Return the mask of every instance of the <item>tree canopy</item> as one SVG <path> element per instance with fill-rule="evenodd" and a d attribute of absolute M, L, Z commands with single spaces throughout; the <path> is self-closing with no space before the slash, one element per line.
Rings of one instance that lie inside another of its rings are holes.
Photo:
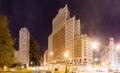
<path fill-rule="evenodd" d="M 13 59 L 14 55 L 14 49 L 15 51 L 14 46 L 14 41 L 12 37 L 8 28 L 8 20 L 6 16 L 0 16 L 0 67 L 2 67 L 6 65 L 7 66 L 8 66 L 12 63 L 14 58 Z"/>
<path fill-rule="evenodd" d="M 31 36 L 30 37 L 30 52 L 29 50 L 30 56 L 30 65 L 40 65 L 40 59 L 39 50 L 39 46 L 35 39 Z"/>

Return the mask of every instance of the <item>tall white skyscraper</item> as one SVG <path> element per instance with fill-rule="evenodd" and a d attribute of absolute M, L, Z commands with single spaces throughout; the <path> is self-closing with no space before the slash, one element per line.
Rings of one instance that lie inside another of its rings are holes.
<path fill-rule="evenodd" d="M 117 54 L 116 48 L 114 43 L 114 39 L 113 38 L 109 38 L 109 44 L 108 45 L 102 53 L 101 60 L 102 67 L 107 67 L 116 68 L 120 65 L 117 63 L 119 63 L 118 56 L 118 52 Z"/>
<path fill-rule="evenodd" d="M 21 28 L 19 32 L 19 57 L 20 63 L 27 65 L 29 65 L 29 46 L 30 34 L 27 28 L 23 27 L 25 28 Z"/>

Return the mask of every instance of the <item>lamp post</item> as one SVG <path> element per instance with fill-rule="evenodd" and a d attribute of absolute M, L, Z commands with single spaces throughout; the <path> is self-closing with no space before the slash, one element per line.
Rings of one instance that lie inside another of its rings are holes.
<path fill-rule="evenodd" d="M 65 52 L 64 54 L 65 60 L 65 73 L 67 73 L 67 59 L 69 54 L 67 53 L 69 52 Z"/>
<path fill-rule="evenodd" d="M 92 64 L 93 71 L 94 73 L 94 69 L 95 67 L 93 66 L 96 66 L 96 62 L 98 61 L 98 58 L 95 58 Z"/>
<path fill-rule="evenodd" d="M 32 62 L 31 60 L 30 65 L 33 66 L 33 61 Z"/>
<path fill-rule="evenodd" d="M 92 63 L 93 72 L 94 72 L 94 65 L 96 64 L 94 62 L 96 62 L 99 59 L 95 58 L 96 57 L 96 51 L 99 48 L 99 43 L 95 41 L 94 42 L 92 42 L 91 47 L 93 48 L 93 62 Z M 95 59 L 94 58 L 95 58 Z"/>
<path fill-rule="evenodd" d="M 97 49 L 99 47 L 99 43 L 95 41 L 93 42 L 92 42 L 91 46 L 93 49 Z"/>
<path fill-rule="evenodd" d="M 53 52 L 51 50 L 50 55 L 50 61 L 52 64 L 53 58 Z"/>
<path fill-rule="evenodd" d="M 119 54 L 120 52 L 120 44 L 117 44 L 116 46 L 116 50 Z"/>

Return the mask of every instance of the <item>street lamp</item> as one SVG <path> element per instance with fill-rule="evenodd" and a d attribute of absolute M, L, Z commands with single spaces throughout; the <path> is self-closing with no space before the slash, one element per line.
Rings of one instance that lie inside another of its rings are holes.
<path fill-rule="evenodd" d="M 55 59 L 53 62 L 54 63 L 56 63 Z"/>
<path fill-rule="evenodd" d="M 100 48 L 100 43 L 96 41 L 92 42 L 91 43 L 91 48 L 93 48 L 93 57 L 96 57 L 96 52 L 100 51 L 99 50 L 98 48 Z"/>
<path fill-rule="evenodd" d="M 94 60 L 92 64 L 93 70 L 94 73 L 94 66 L 96 66 L 96 62 L 98 61 L 98 58 L 94 58 Z"/>
<path fill-rule="evenodd" d="M 93 42 L 92 42 L 91 46 L 93 49 L 97 49 L 99 47 L 99 43 L 95 41 Z"/>
<path fill-rule="evenodd" d="M 93 60 L 92 65 L 93 71 L 94 73 L 94 65 L 95 63 L 94 62 L 98 61 L 98 59 L 94 57 L 96 57 L 96 51 L 99 47 L 99 43 L 95 41 L 91 43 L 91 47 L 93 48 Z M 94 58 L 95 58 L 96 59 L 94 59 Z"/>
<path fill-rule="evenodd" d="M 116 51 L 119 52 L 120 50 L 120 44 L 116 45 Z"/>
<path fill-rule="evenodd" d="M 95 58 L 94 61 L 97 62 L 98 60 L 98 58 Z"/>
<path fill-rule="evenodd" d="M 64 55 L 65 58 L 68 58 L 68 54 L 69 56 L 68 52 L 65 52 Z"/>
<path fill-rule="evenodd" d="M 33 61 L 30 62 L 31 66 L 33 66 Z"/>
<path fill-rule="evenodd" d="M 65 61 L 65 73 L 67 73 L 67 59 L 69 55 L 68 52 L 66 52 L 64 53 Z"/>
<path fill-rule="evenodd" d="M 51 50 L 50 55 L 50 61 L 52 64 L 53 58 L 53 52 Z"/>
<path fill-rule="evenodd" d="M 53 55 L 53 52 L 51 50 L 50 55 Z"/>

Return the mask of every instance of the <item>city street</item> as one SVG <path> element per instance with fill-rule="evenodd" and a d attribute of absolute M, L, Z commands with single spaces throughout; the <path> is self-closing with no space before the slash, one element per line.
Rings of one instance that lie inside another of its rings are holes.
<path fill-rule="evenodd" d="M 120 0 L 0 0 L 0 73 L 120 73 Z"/>

